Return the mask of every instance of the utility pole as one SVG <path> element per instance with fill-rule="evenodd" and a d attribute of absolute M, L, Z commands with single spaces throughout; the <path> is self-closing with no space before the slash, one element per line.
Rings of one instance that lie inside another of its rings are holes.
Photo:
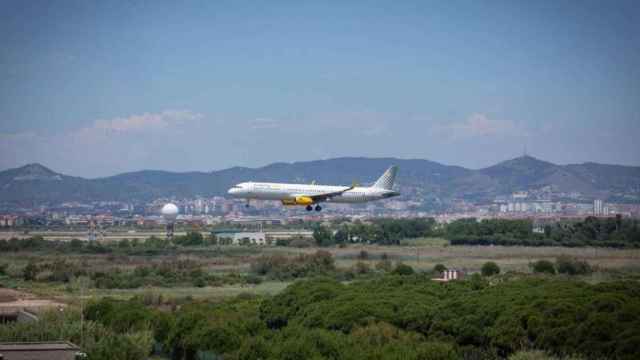
<path fill-rule="evenodd" d="M 84 349 L 84 323 L 84 306 L 83 308 L 84 300 L 84 281 L 80 280 L 80 290 L 81 294 L 80 303 L 81 316 L 80 323 L 81 327 L 80 332 L 81 332 L 80 347 L 82 349 Z"/>

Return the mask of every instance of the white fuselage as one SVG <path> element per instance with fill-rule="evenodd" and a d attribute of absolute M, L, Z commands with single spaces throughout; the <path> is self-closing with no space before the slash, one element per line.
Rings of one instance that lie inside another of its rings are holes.
<path fill-rule="evenodd" d="M 339 203 L 360 203 L 387 198 L 399 195 L 397 192 L 380 188 L 370 187 L 354 187 L 350 189 L 346 186 L 315 185 L 299 184 L 275 183 L 246 182 L 238 184 L 230 189 L 228 193 L 233 196 L 239 198 L 265 200 L 276 200 L 283 201 L 294 200 L 298 197 L 303 196 L 311 196 L 329 193 L 343 192 L 323 201 Z"/>

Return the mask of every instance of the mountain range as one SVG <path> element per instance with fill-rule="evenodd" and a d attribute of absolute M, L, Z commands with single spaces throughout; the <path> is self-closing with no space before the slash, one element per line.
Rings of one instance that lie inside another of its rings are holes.
<path fill-rule="evenodd" d="M 60 174 L 40 164 L 31 164 L 0 172 L 0 202 L 17 205 L 52 204 L 73 201 L 85 202 L 96 201 L 147 201 L 159 198 L 193 198 L 197 196 L 207 197 L 226 194 L 226 190 L 235 183 L 246 181 L 305 182 L 316 181 L 323 184 L 350 184 L 354 181 L 373 182 L 388 166 L 395 164 L 401 168 L 396 183 L 404 198 L 442 205 L 458 199 L 478 202 L 491 201 L 497 196 L 505 196 L 520 190 L 551 191 L 557 194 L 572 194 L 585 199 L 600 198 L 609 201 L 640 202 L 640 167 L 591 163 L 558 165 L 528 156 L 523 156 L 485 168 L 474 170 L 458 166 L 450 166 L 427 160 L 387 158 L 366 158 L 348 157 L 325 160 L 285 163 L 275 163 L 259 168 L 236 167 L 210 172 L 175 172 L 151 170 L 136 171 L 103 178 L 90 179 Z"/>

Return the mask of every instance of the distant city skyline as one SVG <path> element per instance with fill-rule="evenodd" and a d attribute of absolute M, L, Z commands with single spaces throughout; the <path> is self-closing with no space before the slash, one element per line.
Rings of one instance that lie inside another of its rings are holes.
<path fill-rule="evenodd" d="M 512 1 L 300 3 L 294 2 L 243 3 L 233 2 L 173 3 L 57 1 L 36 2 L 7 1 L 0 24 L 0 40 L 5 45 L 0 55 L 0 170 L 37 162 L 63 174 L 93 178 L 144 169 L 176 171 L 210 171 L 236 166 L 258 167 L 277 162 L 305 161 L 350 156 L 414 158 L 477 169 L 522 155 L 526 147 L 528 155 L 558 164 L 593 162 L 640 166 L 640 108 L 640 3 L 633 1 Z"/>

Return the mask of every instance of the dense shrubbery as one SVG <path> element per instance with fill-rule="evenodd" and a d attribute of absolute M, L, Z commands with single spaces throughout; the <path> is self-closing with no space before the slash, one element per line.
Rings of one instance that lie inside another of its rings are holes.
<path fill-rule="evenodd" d="M 557 273 L 569 275 L 586 275 L 591 274 L 593 270 L 589 263 L 583 260 L 576 259 L 565 255 L 557 257 L 555 264 L 546 260 L 540 260 L 530 264 L 530 267 L 534 273 L 556 274 Z"/>
<path fill-rule="evenodd" d="M 213 275 L 205 272 L 197 262 L 186 260 L 170 261 L 151 265 L 139 266 L 131 271 L 117 269 L 94 271 L 85 263 L 62 260 L 55 261 L 29 262 L 22 270 L 22 276 L 25 281 L 44 281 L 68 283 L 73 279 L 82 276 L 88 276 L 96 288 L 111 289 L 129 289 L 147 286 L 167 287 L 182 286 L 195 286 L 199 287 L 210 286 L 221 286 L 227 284 L 249 283 L 248 277 L 234 273 L 227 273 L 223 275 Z M 251 279 L 251 283 L 256 284 L 261 280 Z"/>
<path fill-rule="evenodd" d="M 154 335 L 151 329 L 155 328 L 155 324 L 151 322 L 130 327 L 128 325 L 136 322 L 136 318 L 129 316 L 135 313 L 129 310 L 131 304 L 127 302 L 127 306 L 118 307 L 121 323 L 112 323 L 113 327 L 90 320 L 83 322 L 82 331 L 79 313 L 74 311 L 67 310 L 63 312 L 55 311 L 40 314 L 39 322 L 26 322 L 0 325 L 0 341 L 15 342 L 38 341 L 57 341 L 64 339 L 83 345 L 82 350 L 88 354 L 90 360 L 111 360 L 115 359 L 130 360 L 146 359 L 151 352 Z M 148 318 L 154 321 L 160 316 L 154 315 Z M 142 311 L 151 312 L 147 309 L 142 310 L 138 307 L 135 311 Z M 106 312 L 99 315 L 106 315 Z"/>
<path fill-rule="evenodd" d="M 108 272 L 95 272 L 90 274 L 92 280 L 94 281 L 97 288 L 103 288 L 112 289 L 119 288 L 123 289 L 132 288 L 137 288 L 147 286 L 167 287 L 180 286 L 194 286 L 198 287 L 211 286 L 221 286 L 227 284 L 246 283 L 246 277 L 238 274 L 228 273 L 222 276 L 219 276 L 206 273 L 198 264 L 191 261 L 174 261 L 155 265 L 138 267 L 133 271 L 123 271 L 115 270 Z"/>
<path fill-rule="evenodd" d="M 441 264 L 436 264 L 433 269 L 433 272 L 437 274 L 440 273 L 441 273 L 447 270 L 447 267 L 445 265 Z"/>
<path fill-rule="evenodd" d="M 572 275 L 580 275 L 591 274 L 592 270 L 591 266 L 585 261 L 576 259 L 566 256 L 561 256 L 556 259 L 556 268 L 558 273 Z"/>
<path fill-rule="evenodd" d="M 412 275 L 415 273 L 414 269 L 410 266 L 402 263 L 398 263 L 394 269 L 392 273 L 398 275 L 406 276 L 408 275 Z"/>
<path fill-rule="evenodd" d="M 398 244 L 403 239 L 444 235 L 452 245 L 559 246 L 577 246 L 640 247 L 640 222 L 636 219 L 588 217 L 582 221 L 568 221 L 545 226 L 543 233 L 533 233 L 533 224 L 530 220 L 488 219 L 478 221 L 474 218 L 461 219 L 437 228 L 434 219 L 381 219 L 373 220 L 369 223 L 356 222 L 352 224 L 342 224 L 331 229 L 323 226 L 315 226 L 314 237 L 318 245 L 323 246 L 353 242 L 361 242 L 383 244 Z"/>
<path fill-rule="evenodd" d="M 511 245 L 534 246 L 573 246 L 640 247 L 640 225 L 637 219 L 603 218 L 589 217 L 582 221 L 557 223 L 553 225 L 547 225 L 544 229 L 544 234 L 533 233 L 533 224 L 528 220 L 487 219 L 480 221 L 473 219 L 463 219 L 452 222 L 445 227 L 445 235 L 450 241 L 452 245 Z"/>
<path fill-rule="evenodd" d="M 329 280 L 297 283 L 262 306 L 262 315 L 269 327 L 275 329 L 291 326 L 313 329 L 318 328 L 350 334 L 355 328 L 377 322 L 385 322 L 405 331 L 411 331 L 431 339 L 448 342 L 460 351 L 470 348 L 480 351 L 488 351 L 503 356 L 521 349 L 535 347 L 565 355 L 581 353 L 587 356 L 633 358 L 637 351 L 632 345 L 640 334 L 640 286 L 636 283 L 615 283 L 592 286 L 572 281 L 536 280 L 511 281 L 495 286 L 481 285 L 475 289 L 470 282 L 461 282 L 444 285 L 434 284 L 418 276 L 410 277 L 389 277 L 346 286 Z"/>
<path fill-rule="evenodd" d="M 483 264 L 481 268 L 481 272 L 483 276 L 491 276 L 496 275 L 500 273 L 500 269 L 498 265 L 494 262 L 489 261 Z"/>
<path fill-rule="evenodd" d="M 548 278 L 530 278 L 510 279 L 491 285 L 481 279 L 443 284 L 433 282 L 421 275 L 399 276 L 391 275 L 345 285 L 328 277 L 296 282 L 281 293 L 271 298 L 244 296 L 218 304 L 200 303 L 187 304 L 170 313 L 153 310 L 136 301 L 119 301 L 104 299 L 88 306 L 85 311 L 90 323 L 114 333 L 129 334 L 152 333 L 155 339 L 173 359 L 194 359 L 197 353 L 212 358 L 221 354 L 226 359 L 299 359 L 303 358 L 362 359 L 491 359 L 511 356 L 515 359 L 547 359 L 551 356 L 577 355 L 592 359 L 607 358 L 634 359 L 638 357 L 637 341 L 640 337 L 640 283 L 619 282 L 591 285 L 568 279 Z M 539 348 L 547 353 L 528 351 Z"/>
<path fill-rule="evenodd" d="M 34 262 L 30 262 L 23 268 L 22 272 L 24 280 L 28 281 L 43 280 L 57 282 L 69 282 L 72 278 L 87 275 L 87 266 L 80 264 L 61 259 L 50 262 L 42 262 L 38 263 Z"/>
<path fill-rule="evenodd" d="M 171 250 L 177 246 L 202 246 L 213 245 L 217 243 L 215 236 L 210 236 L 204 237 L 200 232 L 189 232 L 185 235 L 181 236 L 176 236 L 172 242 L 162 238 L 152 236 L 143 241 L 125 239 L 112 243 L 104 243 L 93 241 L 85 241 L 77 239 L 73 239 L 69 241 L 51 240 L 46 240 L 40 236 L 34 236 L 22 239 L 14 238 L 7 240 L 0 240 L 0 253 L 5 252 L 32 251 L 42 251 L 66 253 L 78 253 L 103 254 L 115 252 L 118 253 L 124 252 L 134 254 L 155 254 L 162 250 Z"/>
<path fill-rule="evenodd" d="M 314 230 L 314 239 L 318 245 L 323 246 L 353 242 L 359 242 L 383 244 L 399 244 L 401 239 L 431 236 L 435 234 L 435 220 L 431 218 L 401 219 L 391 219 L 381 218 L 373 220 L 367 224 L 357 221 L 352 224 L 342 224 L 335 229 L 335 234 L 328 228 L 324 226 L 317 226 Z"/>
<path fill-rule="evenodd" d="M 550 274 L 552 275 L 556 273 L 555 267 L 553 263 L 549 261 L 545 260 L 539 260 L 529 265 L 534 273 L 543 273 Z"/>
<path fill-rule="evenodd" d="M 28 238 L 20 239 L 16 238 L 12 238 L 8 240 L 0 240 L 0 253 L 5 252 L 32 251 L 45 251 L 66 253 L 71 252 L 102 254 L 112 252 L 111 248 L 100 243 L 83 241 L 76 239 L 70 241 L 46 240 L 40 236 L 34 236 Z"/>
<path fill-rule="evenodd" d="M 212 235 L 205 237 L 199 232 L 189 232 L 183 236 L 175 236 L 173 240 L 174 244 L 182 246 L 200 246 L 217 245 L 218 243 L 217 238 Z"/>
<path fill-rule="evenodd" d="M 265 276 L 274 279 L 285 280 L 309 276 L 326 275 L 333 274 L 336 270 L 334 260 L 331 254 L 325 251 L 318 251 L 313 254 L 302 254 L 295 257 L 288 257 L 281 255 L 264 255 L 256 259 L 251 265 L 251 272 L 257 275 Z"/>

